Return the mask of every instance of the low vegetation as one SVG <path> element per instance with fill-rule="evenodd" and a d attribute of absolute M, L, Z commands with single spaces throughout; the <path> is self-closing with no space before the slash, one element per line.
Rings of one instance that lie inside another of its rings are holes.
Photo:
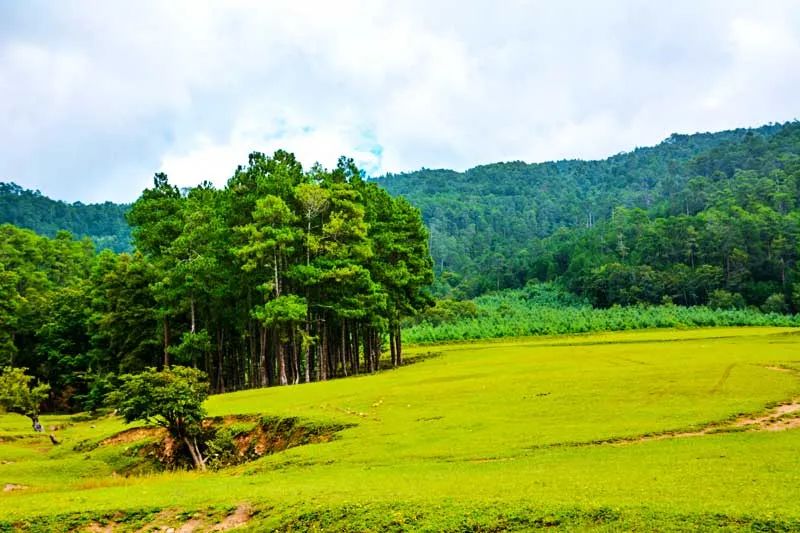
<path fill-rule="evenodd" d="M 439 300 L 434 307 L 406 322 L 406 338 L 412 343 L 430 343 L 539 335 L 557 335 L 656 328 L 685 328 L 735 326 L 800 326 L 800 316 L 773 312 L 768 314 L 753 308 L 713 308 L 709 306 L 684 307 L 671 304 L 654 306 L 647 305 L 615 306 L 606 309 L 592 307 L 588 302 L 564 291 L 556 285 L 532 283 L 523 289 L 502 291 L 482 296 L 470 301 Z"/>

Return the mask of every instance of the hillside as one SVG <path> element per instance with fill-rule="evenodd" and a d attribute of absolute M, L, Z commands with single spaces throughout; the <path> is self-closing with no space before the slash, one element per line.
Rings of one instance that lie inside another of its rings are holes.
<path fill-rule="evenodd" d="M 263 444 L 291 438 L 284 428 L 337 426 L 336 436 L 264 456 L 251 462 L 210 472 L 160 471 L 149 449 L 157 434 L 143 430 L 129 432 L 118 417 L 47 415 L 41 420 L 62 444 L 53 447 L 47 435 L 30 433 L 28 420 L 19 415 L 0 415 L 0 481 L 8 488 L 0 494 L 0 531 L 95 531 L 210 530 L 215 525 L 241 523 L 251 531 L 527 531 L 543 527 L 585 531 L 652 531 L 721 530 L 796 531 L 800 523 L 797 498 L 798 446 L 798 401 L 799 337 L 791 330 L 775 328 L 716 329 L 711 330 L 638 332 L 446 346 L 415 351 L 419 362 L 379 374 L 301 386 L 254 390 L 213 396 L 206 404 L 210 416 L 231 419 L 231 436 L 244 435 L 256 421 L 279 420 Z"/>
<path fill-rule="evenodd" d="M 534 264 L 539 251 L 539 241 L 563 228 L 586 228 L 608 219 L 616 207 L 642 208 L 652 215 L 666 216 L 698 211 L 704 207 L 696 203 L 696 191 L 691 188 L 691 179 L 697 176 L 713 177 L 720 174 L 731 180 L 737 169 L 757 167 L 764 172 L 780 167 L 780 160 L 762 161 L 758 152 L 766 142 L 781 132 L 792 141 L 781 147 L 784 152 L 799 153 L 800 145 L 790 134 L 798 129 L 797 122 L 746 129 L 688 135 L 673 135 L 656 147 L 640 148 L 597 161 L 568 160 L 535 164 L 512 162 L 480 166 L 461 173 L 448 170 L 428 170 L 384 176 L 377 181 L 392 194 L 401 195 L 422 210 L 423 218 L 431 233 L 431 248 L 437 273 L 442 281 L 437 288 L 440 294 L 453 293 L 458 296 L 473 296 L 491 290 L 523 286 L 527 280 L 539 277 Z"/>
<path fill-rule="evenodd" d="M 25 189 L 14 183 L 0 183 L 0 224 L 9 223 L 22 228 L 30 229 L 41 235 L 54 237 L 59 230 L 65 230 L 80 238 L 89 237 L 98 249 L 109 249 L 118 252 L 131 250 L 131 231 L 124 217 L 130 205 L 107 202 L 100 204 L 67 203 L 50 199 L 39 192 Z"/>

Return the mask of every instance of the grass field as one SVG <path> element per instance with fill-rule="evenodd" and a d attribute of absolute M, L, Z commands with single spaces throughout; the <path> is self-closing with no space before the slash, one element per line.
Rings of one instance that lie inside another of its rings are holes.
<path fill-rule="evenodd" d="M 554 526 L 576 530 L 623 530 L 749 529 L 787 531 L 800 529 L 800 430 L 792 402 L 800 398 L 800 333 L 788 328 L 720 328 L 700 330 L 658 330 L 410 348 L 420 362 L 380 374 L 299 386 L 247 391 L 211 397 L 207 404 L 209 415 L 261 413 L 350 426 L 330 442 L 297 447 L 237 467 L 209 473 L 177 472 L 127 477 L 114 474 L 136 458 L 124 453 L 133 443 L 87 447 L 126 428 L 116 417 L 82 421 L 65 416 L 42 417 L 62 444 L 54 447 L 46 436 L 30 434 L 27 419 L 14 415 L 0 415 L 0 486 L 21 485 L 0 493 L 0 529 L 103 531 L 103 527 L 136 530 L 165 526 L 207 529 L 238 526 L 248 530 L 360 530 L 499 531 Z"/>

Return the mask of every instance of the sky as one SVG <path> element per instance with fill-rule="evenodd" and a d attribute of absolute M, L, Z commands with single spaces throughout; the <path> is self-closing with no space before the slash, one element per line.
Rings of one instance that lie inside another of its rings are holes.
<path fill-rule="evenodd" d="M 660 142 L 674 132 L 712 131 L 800 119 L 800 3 L 794 0 L 746 1 L 470 1 L 294 1 L 0 0 L 0 181 L 12 181 L 60 200 L 133 202 L 158 171 L 166 172 L 174 185 L 193 186 L 206 179 L 221 187 L 253 150 L 270 153 L 279 148 L 294 152 L 305 165 L 334 166 L 340 154 L 352 157 L 370 176 L 427 168 L 465 169 L 491 162 L 517 160 L 533 162 L 571 158 L 596 159 Z"/>

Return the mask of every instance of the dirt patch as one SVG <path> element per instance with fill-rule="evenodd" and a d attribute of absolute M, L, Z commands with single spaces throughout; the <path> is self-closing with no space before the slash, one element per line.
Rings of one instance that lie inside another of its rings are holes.
<path fill-rule="evenodd" d="M 793 372 L 791 369 L 783 367 L 777 366 L 767 366 L 764 368 L 774 371 L 789 373 Z"/>
<path fill-rule="evenodd" d="M 193 533 L 206 525 L 200 519 L 193 518 L 183 524 L 176 529 L 172 528 L 167 529 L 167 531 L 173 530 L 176 533 Z"/>
<path fill-rule="evenodd" d="M 9 492 L 27 489 L 29 487 L 27 486 L 18 484 L 10 483 L 6 483 L 3 489 L 3 492 Z"/>
<path fill-rule="evenodd" d="M 742 418 L 735 421 L 735 426 L 740 427 L 754 426 L 756 429 L 770 431 L 778 431 L 800 427 L 800 398 L 789 403 L 779 405 L 763 416 Z"/>
<path fill-rule="evenodd" d="M 92 522 L 83 530 L 87 533 L 114 533 L 114 524 L 110 523 L 103 525 L 96 522 Z"/>
<path fill-rule="evenodd" d="M 100 442 L 102 446 L 125 444 L 140 441 L 146 438 L 164 438 L 166 435 L 166 431 L 162 428 L 154 428 L 145 427 L 141 428 L 134 428 L 123 431 L 105 439 Z"/>
<path fill-rule="evenodd" d="M 237 528 L 246 524 L 249 522 L 252 516 L 252 510 L 247 504 L 240 504 L 235 511 L 224 519 L 218 524 L 211 528 L 211 531 L 225 531 Z"/>
<path fill-rule="evenodd" d="M 310 423 L 305 423 L 294 417 L 286 418 L 274 418 L 266 417 L 257 420 L 254 427 L 250 430 L 231 435 L 235 451 L 234 457 L 226 459 L 228 464 L 237 464 L 256 459 L 265 455 L 276 453 L 300 445 L 328 442 L 332 440 L 337 432 L 348 426 L 341 425 L 322 425 Z"/>
<path fill-rule="evenodd" d="M 177 533 L 216 532 L 232 530 L 244 526 L 249 523 L 255 512 L 249 504 L 241 503 L 234 511 L 222 517 L 216 509 L 203 509 L 188 513 L 175 509 L 166 509 L 153 516 L 137 530 L 137 533 Z M 121 528 L 127 531 L 119 522 L 109 521 L 106 526 L 94 521 L 89 526 L 79 530 L 84 532 L 99 533 L 113 532 Z"/>

